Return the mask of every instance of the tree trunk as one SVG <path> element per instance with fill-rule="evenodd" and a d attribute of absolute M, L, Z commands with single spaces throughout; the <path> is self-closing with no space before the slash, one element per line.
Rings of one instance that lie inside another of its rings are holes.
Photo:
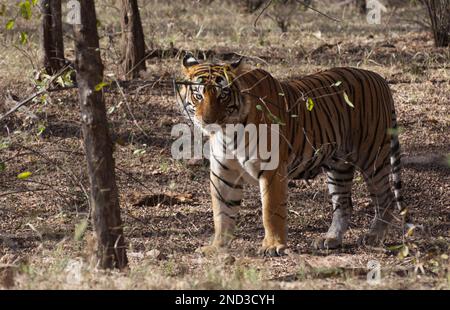
<path fill-rule="evenodd" d="M 360 14 L 367 14 L 366 0 L 356 0 L 356 5 L 358 10 Z"/>
<path fill-rule="evenodd" d="M 127 78 L 135 78 L 139 76 L 139 71 L 146 71 L 145 56 L 145 44 L 144 37 L 137 0 L 122 0 L 121 15 L 122 41 L 122 62 L 124 73 Z"/>
<path fill-rule="evenodd" d="M 450 45 L 450 0 L 422 0 L 427 9 L 430 19 L 436 48 L 437 47 L 446 47 Z"/>
<path fill-rule="evenodd" d="M 41 0 L 40 5 L 42 14 L 41 27 L 41 45 L 43 52 L 43 66 L 48 74 L 53 75 L 65 66 L 63 35 L 62 29 L 61 8 L 61 0 Z"/>
<path fill-rule="evenodd" d="M 102 90 L 96 91 L 94 87 L 103 81 L 103 68 L 99 48 L 99 41 L 96 24 L 95 4 L 93 0 L 80 0 L 81 25 L 74 25 L 77 79 L 79 91 L 79 100 L 81 109 L 82 127 L 90 184 L 90 200 L 93 213 L 93 225 L 95 229 L 97 241 L 97 255 L 99 259 L 99 266 L 103 268 L 124 268 L 127 264 L 127 259 L 121 219 L 119 201 L 115 178 L 115 166 L 112 154 L 112 144 L 108 129 Z"/>

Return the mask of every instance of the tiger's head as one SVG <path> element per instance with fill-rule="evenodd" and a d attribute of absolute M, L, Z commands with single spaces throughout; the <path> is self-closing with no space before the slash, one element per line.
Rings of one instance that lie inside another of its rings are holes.
<path fill-rule="evenodd" d="M 184 74 L 187 79 L 186 83 L 181 85 L 177 97 L 178 104 L 180 104 L 185 115 L 197 125 L 203 128 L 211 124 L 215 124 L 221 126 L 228 124 L 238 124 L 244 121 L 248 112 L 244 107 L 243 102 L 236 79 L 239 75 L 241 70 L 241 59 L 235 62 L 228 64 L 201 63 L 191 54 L 187 54 L 183 60 Z"/>

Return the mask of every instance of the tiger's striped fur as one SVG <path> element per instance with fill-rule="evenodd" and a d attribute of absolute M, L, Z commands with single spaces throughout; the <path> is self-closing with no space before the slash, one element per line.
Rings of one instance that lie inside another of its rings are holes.
<path fill-rule="evenodd" d="M 239 63 L 221 65 L 199 62 L 191 55 L 185 55 L 184 64 L 186 77 L 193 82 L 202 82 L 202 86 L 183 86 L 178 100 L 187 116 L 200 126 L 208 124 L 270 124 L 276 120 L 281 124 L 279 149 L 280 163 L 276 170 L 260 170 L 261 162 L 243 157 L 230 159 L 212 156 L 210 178 L 215 234 L 212 244 L 206 250 L 216 249 L 228 245 L 232 237 L 239 206 L 242 200 L 244 183 L 259 184 L 263 209 L 263 221 L 265 232 L 262 249 L 266 255 L 280 255 L 286 247 L 287 231 L 286 219 L 287 213 L 287 188 L 288 178 L 313 178 L 322 170 L 326 170 L 328 187 L 333 208 L 332 223 L 327 233 L 313 242 L 316 248 L 335 248 L 341 245 L 343 236 L 348 227 L 352 209 L 351 189 L 354 172 L 357 168 L 363 175 L 376 209 L 375 217 L 368 233 L 362 240 L 367 244 L 379 244 L 383 239 L 393 216 L 396 204 L 401 211 L 400 150 L 398 136 L 389 131 L 398 128 L 391 91 L 385 80 L 374 72 L 353 68 L 336 68 L 286 82 L 279 81 L 263 70 L 247 68 Z M 233 142 L 231 138 L 212 133 L 210 137 L 211 150 L 223 148 Z M 314 105 L 310 112 L 305 106 L 306 99 L 311 97 Z M 389 178 L 391 174 L 393 182 L 393 192 Z"/>

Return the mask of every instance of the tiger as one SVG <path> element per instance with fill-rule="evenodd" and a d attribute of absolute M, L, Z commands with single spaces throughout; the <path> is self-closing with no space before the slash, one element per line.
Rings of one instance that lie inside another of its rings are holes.
<path fill-rule="evenodd" d="M 393 97 L 386 80 L 377 73 L 353 67 L 337 67 L 292 80 L 280 81 L 261 68 L 248 66 L 242 59 L 227 63 L 200 62 L 193 54 L 187 53 L 182 60 L 182 70 L 186 83 L 176 84 L 177 101 L 186 117 L 202 129 L 212 124 L 222 127 L 228 124 L 251 124 L 272 126 L 278 122 L 280 137 L 278 147 L 279 164 L 273 170 L 261 169 L 263 161 L 257 158 L 250 161 L 248 156 L 216 156 L 215 150 L 228 148 L 234 139 L 225 139 L 223 133 L 208 132 L 211 151 L 210 159 L 210 183 L 214 228 L 214 235 L 210 244 L 200 248 L 202 254 L 228 249 L 233 238 L 239 208 L 242 202 L 244 184 L 258 185 L 261 196 L 264 236 L 259 253 L 265 256 L 279 256 L 287 254 L 287 219 L 288 183 L 290 179 L 312 179 L 321 172 L 325 171 L 333 213 L 328 231 L 312 240 L 312 246 L 319 250 L 335 249 L 342 246 L 344 234 L 348 228 L 353 209 L 351 191 L 355 170 L 359 171 L 363 176 L 375 209 L 375 215 L 367 233 L 358 239 L 363 246 L 377 246 L 383 243 L 390 224 L 397 212 L 404 214 L 401 177 L 400 144 L 396 130 L 398 129 Z"/>

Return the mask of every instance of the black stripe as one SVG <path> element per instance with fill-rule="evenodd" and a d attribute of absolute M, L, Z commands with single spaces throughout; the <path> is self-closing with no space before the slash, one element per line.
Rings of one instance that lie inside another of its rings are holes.
<path fill-rule="evenodd" d="M 266 170 L 260 170 L 257 177 L 259 180 L 260 178 L 265 171 Z"/>
<path fill-rule="evenodd" d="M 221 162 L 213 155 L 212 155 L 215 160 L 221 167 L 222 168 L 225 170 L 229 170 L 229 168 Z"/>
<path fill-rule="evenodd" d="M 402 182 L 400 181 L 395 181 L 393 185 L 396 190 L 397 190 L 401 189 L 402 185 Z"/>
<path fill-rule="evenodd" d="M 243 189 L 243 186 L 239 184 L 233 184 L 233 183 L 228 181 L 224 179 L 218 175 L 212 170 L 211 169 L 211 173 L 217 178 L 225 184 L 230 187 L 236 189 Z"/>
<path fill-rule="evenodd" d="M 333 181 L 335 182 L 344 183 L 348 183 L 353 181 L 353 175 L 352 177 L 347 179 L 335 178 L 329 174 L 332 172 L 328 173 L 327 177 Z"/>

